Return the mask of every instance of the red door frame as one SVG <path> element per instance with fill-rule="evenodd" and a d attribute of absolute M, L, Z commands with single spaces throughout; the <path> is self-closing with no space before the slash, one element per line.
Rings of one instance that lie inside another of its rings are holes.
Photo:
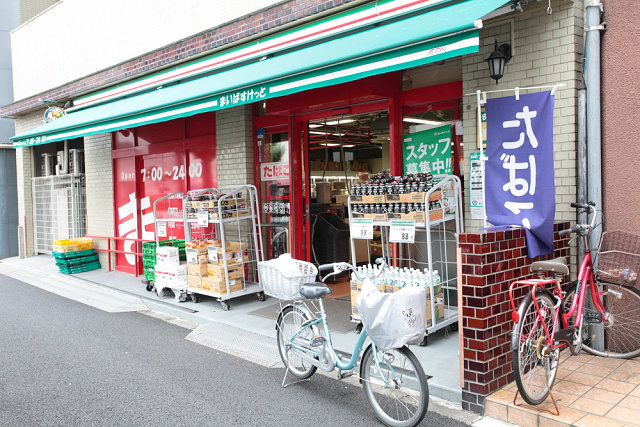
<path fill-rule="evenodd" d="M 266 101 L 267 114 L 259 116 L 254 113 L 254 137 L 260 128 L 288 126 L 289 134 L 291 212 L 290 225 L 290 246 L 293 258 L 310 260 L 310 231 L 308 226 L 310 218 L 309 204 L 304 191 L 309 188 L 308 159 L 306 155 L 307 140 L 306 123 L 311 120 L 336 116 L 371 112 L 385 109 L 389 111 L 390 155 L 391 174 L 402 175 L 403 168 L 402 149 L 403 115 L 415 111 L 424 111 L 424 104 L 432 104 L 433 109 L 453 108 L 453 120 L 460 120 L 459 100 L 462 96 L 462 85 L 460 81 L 410 90 L 401 91 L 402 83 L 400 71 L 325 88 L 312 90 Z M 454 173 L 459 173 L 458 153 L 459 149 L 459 135 L 454 138 Z M 254 155 L 254 162 L 256 186 L 260 185 L 258 157 Z M 299 185 L 304 180 L 305 186 Z"/>

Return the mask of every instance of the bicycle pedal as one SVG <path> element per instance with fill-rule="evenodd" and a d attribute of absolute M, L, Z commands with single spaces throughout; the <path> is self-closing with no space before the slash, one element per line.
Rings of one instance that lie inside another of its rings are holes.
<path fill-rule="evenodd" d="M 355 372 L 351 371 L 344 372 L 340 370 L 338 373 L 338 378 L 339 380 L 350 377 L 354 375 L 354 373 Z"/>
<path fill-rule="evenodd" d="M 324 337 L 322 336 L 314 336 L 310 344 L 311 347 L 318 347 L 323 345 L 325 341 Z"/>
<path fill-rule="evenodd" d="M 585 312 L 584 315 L 584 319 L 587 323 L 592 324 L 602 323 L 602 318 L 600 314 L 596 312 L 590 312 L 592 313 Z"/>

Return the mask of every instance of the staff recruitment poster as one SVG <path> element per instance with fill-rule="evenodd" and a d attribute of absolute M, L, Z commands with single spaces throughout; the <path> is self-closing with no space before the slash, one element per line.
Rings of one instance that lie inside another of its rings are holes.
<path fill-rule="evenodd" d="M 446 174 L 452 174 L 451 133 L 451 125 L 446 125 L 405 135 L 403 135 L 403 154 L 404 174 L 413 174 L 430 172 L 435 175 Z"/>
<path fill-rule="evenodd" d="M 494 225 L 520 225 L 526 229 L 528 253 L 529 258 L 553 252 L 553 227 L 555 212 L 554 164 L 553 155 L 553 118 L 554 98 L 549 91 L 532 94 L 492 99 L 486 101 L 487 124 L 487 152 L 485 196 L 487 220 Z"/>

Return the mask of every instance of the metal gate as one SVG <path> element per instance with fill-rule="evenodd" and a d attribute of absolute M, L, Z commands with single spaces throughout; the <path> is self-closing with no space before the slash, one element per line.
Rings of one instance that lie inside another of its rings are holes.
<path fill-rule="evenodd" d="M 61 175 L 32 178 L 34 206 L 34 240 L 36 253 L 51 253 L 53 240 L 83 237 L 86 233 L 86 191 L 84 174 L 76 175 Z"/>

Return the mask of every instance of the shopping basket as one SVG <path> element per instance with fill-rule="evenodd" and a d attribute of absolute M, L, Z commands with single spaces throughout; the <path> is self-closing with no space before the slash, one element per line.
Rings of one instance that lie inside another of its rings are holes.
<path fill-rule="evenodd" d="M 598 252 L 598 261 L 599 279 L 604 282 L 632 286 L 637 284 L 638 273 L 640 273 L 640 235 L 620 230 L 603 232 Z"/>
<path fill-rule="evenodd" d="M 299 274 L 291 275 L 286 275 L 279 269 L 277 265 L 268 261 L 264 261 L 258 262 L 258 267 L 259 279 L 265 294 L 273 297 L 285 300 L 296 300 L 305 298 L 299 292 L 300 286 L 305 283 L 314 282 L 318 273 L 317 268 L 313 264 L 303 261 L 292 259 L 299 271 Z"/>

